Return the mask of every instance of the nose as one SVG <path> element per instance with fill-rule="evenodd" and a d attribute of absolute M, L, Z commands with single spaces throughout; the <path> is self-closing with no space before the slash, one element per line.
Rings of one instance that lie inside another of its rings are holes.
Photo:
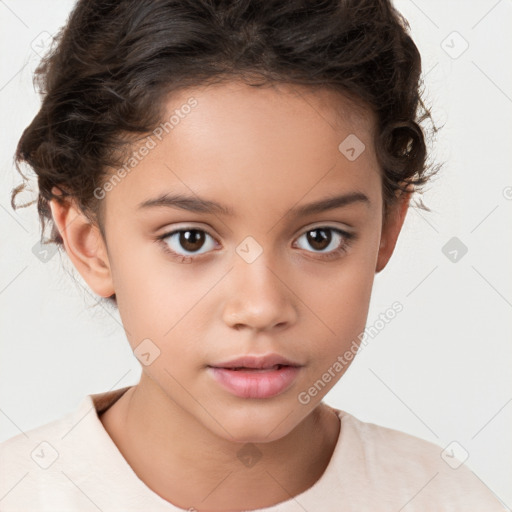
<path fill-rule="evenodd" d="M 228 291 L 229 297 L 225 303 L 223 318 L 226 324 L 237 330 L 245 328 L 260 331 L 269 331 L 275 329 L 283 329 L 295 323 L 297 318 L 297 299 L 292 290 L 294 283 L 288 283 L 289 276 L 269 266 L 269 261 L 261 255 L 256 261 L 249 263 L 242 260 L 237 261 L 230 275 L 229 287 Z"/>

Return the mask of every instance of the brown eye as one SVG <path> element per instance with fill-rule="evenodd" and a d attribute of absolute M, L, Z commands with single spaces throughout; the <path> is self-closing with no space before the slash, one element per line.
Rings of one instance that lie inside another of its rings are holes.
<path fill-rule="evenodd" d="M 329 227 L 324 227 L 316 227 L 305 232 L 298 240 L 305 238 L 307 245 L 314 250 L 312 251 L 298 243 L 300 248 L 306 249 L 310 253 L 316 254 L 321 258 L 326 258 L 326 259 L 338 257 L 345 252 L 356 237 L 355 233 L 351 233 L 345 232 L 337 228 Z"/>
<path fill-rule="evenodd" d="M 332 235 L 329 233 L 330 229 L 317 229 L 311 230 L 307 232 L 307 241 L 314 249 L 319 250 L 324 250 L 327 246 L 328 248 L 330 241 L 331 243 Z"/>
<path fill-rule="evenodd" d="M 176 230 L 158 237 L 165 245 L 166 250 L 177 256 L 185 257 L 199 255 L 207 252 L 215 247 L 215 242 L 212 236 L 207 233 L 203 230 L 194 228 L 183 228 L 185 229 Z M 206 251 L 200 252 L 199 251 L 206 246 Z"/>
<path fill-rule="evenodd" d="M 195 229 L 191 230 L 180 231 L 179 234 L 178 241 L 179 245 L 188 251 L 195 251 L 199 249 L 204 243 L 205 238 L 204 234 L 205 233 Z"/>

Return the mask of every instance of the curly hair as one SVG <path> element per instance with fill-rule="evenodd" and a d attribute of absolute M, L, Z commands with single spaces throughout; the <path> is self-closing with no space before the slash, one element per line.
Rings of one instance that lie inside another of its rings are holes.
<path fill-rule="evenodd" d="M 253 86 L 276 82 L 333 89 L 369 108 L 376 114 L 375 150 L 382 173 L 382 192 L 385 213 L 396 199 L 397 190 L 418 190 L 437 172 L 438 166 L 427 166 L 426 133 L 419 124 L 432 114 L 422 101 L 421 60 L 419 51 L 410 36 L 408 23 L 387 0 L 79 0 L 35 72 L 34 82 L 43 98 L 40 110 L 20 138 L 15 155 L 15 166 L 26 181 L 19 164 L 28 164 L 37 174 L 39 188 L 37 201 L 43 236 L 48 222 L 52 228 L 48 242 L 62 245 L 63 241 L 52 219 L 49 201 L 71 197 L 90 220 L 99 224 L 102 234 L 100 201 L 93 192 L 108 179 L 109 168 L 120 165 L 126 147 L 138 137 L 154 129 L 161 120 L 169 93 L 188 87 L 240 79 Z M 12 190 L 11 203 L 16 210 L 15 197 L 25 187 L 24 183 Z M 55 185 L 63 195 L 52 194 Z"/>

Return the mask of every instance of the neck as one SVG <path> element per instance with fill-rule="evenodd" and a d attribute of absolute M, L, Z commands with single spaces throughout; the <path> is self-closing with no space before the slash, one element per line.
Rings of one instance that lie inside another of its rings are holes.
<path fill-rule="evenodd" d="M 320 478 L 328 464 L 339 435 L 340 422 L 335 412 L 322 402 L 292 430 L 282 438 L 266 443 L 234 442 L 216 435 L 164 393 L 162 389 L 143 374 L 139 384 L 131 388 L 110 408 L 100 418 L 105 428 L 132 469 L 145 484 L 164 499 L 181 508 L 194 507 L 199 510 L 218 511 L 265 508 L 287 500 L 308 489 Z"/>

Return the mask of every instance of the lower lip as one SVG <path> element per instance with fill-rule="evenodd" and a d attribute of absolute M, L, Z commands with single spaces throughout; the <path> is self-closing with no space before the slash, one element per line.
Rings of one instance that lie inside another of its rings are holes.
<path fill-rule="evenodd" d="M 280 394 L 290 387 L 299 372 L 300 367 L 285 366 L 274 370 L 233 370 L 225 368 L 208 367 L 211 374 L 216 381 L 227 390 L 238 397 L 245 398 L 268 398 Z"/>

